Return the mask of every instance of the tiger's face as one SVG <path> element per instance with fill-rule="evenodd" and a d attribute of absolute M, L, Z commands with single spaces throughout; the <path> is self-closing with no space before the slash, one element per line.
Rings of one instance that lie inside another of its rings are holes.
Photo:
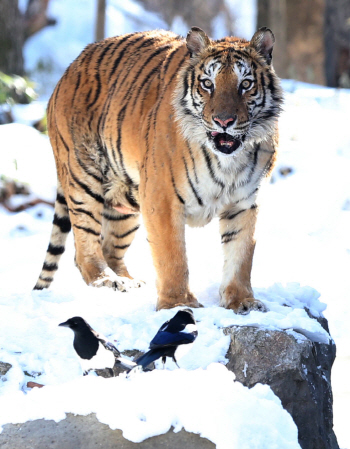
<path fill-rule="evenodd" d="M 266 29 L 259 30 L 253 37 L 250 43 L 243 40 L 226 38 L 225 40 L 216 42 L 210 41 L 203 31 L 193 27 L 187 38 L 187 46 L 192 55 L 187 65 L 180 74 L 174 101 L 178 119 L 185 138 L 191 141 L 194 139 L 220 156 L 232 156 L 239 153 L 251 141 L 265 140 L 275 129 L 275 124 L 281 108 L 282 96 L 279 81 L 271 65 L 271 57 L 274 40 L 272 32 Z"/>

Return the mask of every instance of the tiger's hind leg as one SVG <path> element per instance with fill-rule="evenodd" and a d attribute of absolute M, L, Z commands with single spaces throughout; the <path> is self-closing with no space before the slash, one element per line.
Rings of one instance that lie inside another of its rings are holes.
<path fill-rule="evenodd" d="M 69 216 L 67 203 L 60 183 L 58 180 L 57 189 L 57 195 L 55 203 L 55 209 L 52 230 L 50 240 L 42 270 L 34 288 L 34 290 L 41 290 L 49 287 L 53 280 L 54 275 L 58 268 L 58 262 L 65 249 L 65 245 L 68 234 L 71 229 L 71 225 Z"/>
<path fill-rule="evenodd" d="M 140 214 L 123 214 L 112 208 L 105 207 L 103 214 L 102 227 L 102 248 L 104 257 L 109 267 L 122 279 L 126 288 L 136 288 L 141 286 L 143 282 L 132 278 L 128 271 L 124 261 L 124 257 L 127 250 L 131 244 L 139 227 L 139 218 Z"/>
<path fill-rule="evenodd" d="M 104 206 L 104 201 L 102 183 L 98 178 L 98 175 L 93 175 L 82 171 L 82 167 L 71 164 L 67 182 L 67 190 L 69 190 L 69 194 L 67 198 L 70 219 L 74 234 L 75 247 L 76 251 L 75 260 L 77 266 L 87 284 L 96 287 L 106 286 L 118 290 L 125 291 L 126 289 L 122 278 L 114 273 L 108 266 L 103 254 L 101 241 L 102 221 L 102 214 Z"/>

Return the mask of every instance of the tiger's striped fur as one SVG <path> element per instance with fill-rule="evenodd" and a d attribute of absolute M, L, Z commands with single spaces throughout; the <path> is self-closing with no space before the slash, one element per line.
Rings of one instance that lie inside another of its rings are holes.
<path fill-rule="evenodd" d="M 169 308 L 182 304 L 195 307 L 199 305 L 189 288 L 184 232 L 185 225 L 202 226 L 216 216 L 220 216 L 220 229 L 224 255 L 223 281 L 220 290 L 221 305 L 243 314 L 253 309 L 263 309 L 263 305 L 253 297 L 250 278 L 255 241 L 254 237 L 258 194 L 262 181 L 269 177 L 275 161 L 278 140 L 277 121 L 282 101 L 280 83 L 270 63 L 274 39 L 270 29 L 259 29 L 250 42 L 230 37 L 216 41 L 211 41 L 201 29 L 193 27 L 185 39 L 170 32 L 156 31 L 135 33 L 108 39 L 89 45 L 68 68 L 54 91 L 48 106 L 49 134 L 55 157 L 58 176 L 58 188 L 52 234 L 43 269 L 34 289 L 47 288 L 52 282 L 71 222 L 75 239 L 76 263 L 86 283 L 93 286 L 108 286 L 122 290 L 139 284 L 133 281 L 124 263 L 124 256 L 134 237 L 142 212 L 157 274 L 158 309 Z"/>

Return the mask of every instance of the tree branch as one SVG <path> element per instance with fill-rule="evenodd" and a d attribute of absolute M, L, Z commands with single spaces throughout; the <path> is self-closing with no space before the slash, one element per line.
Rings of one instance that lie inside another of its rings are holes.
<path fill-rule="evenodd" d="M 26 40 L 30 37 L 44 28 L 48 26 L 56 25 L 57 21 L 53 18 L 47 17 L 47 11 L 49 0 L 29 0 L 28 2 L 26 11 L 24 15 L 24 39 Z"/>

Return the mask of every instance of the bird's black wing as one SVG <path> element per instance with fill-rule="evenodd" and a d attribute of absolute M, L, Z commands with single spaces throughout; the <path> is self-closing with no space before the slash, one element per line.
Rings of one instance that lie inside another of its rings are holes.
<path fill-rule="evenodd" d="M 150 349 L 162 348 L 172 346 L 177 346 L 182 344 L 186 344 L 193 343 L 197 335 L 193 333 L 189 333 L 181 332 L 173 333 L 165 331 L 159 331 L 155 336 L 150 343 Z"/>

